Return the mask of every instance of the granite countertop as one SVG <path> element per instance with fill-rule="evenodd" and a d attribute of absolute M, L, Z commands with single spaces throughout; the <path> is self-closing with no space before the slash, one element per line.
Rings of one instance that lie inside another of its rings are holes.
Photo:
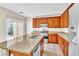
<path fill-rule="evenodd" d="M 36 38 L 29 38 L 22 41 L 14 45 L 9 47 L 8 49 L 11 50 L 20 52 L 24 53 L 28 53 L 32 52 L 32 51 L 34 48 L 39 42 L 43 36 L 39 36 Z"/>
<path fill-rule="evenodd" d="M 62 32 L 48 32 L 48 34 L 57 34 L 64 38 L 65 40 L 69 41 L 68 38 L 68 33 Z"/>
<path fill-rule="evenodd" d="M 68 36 L 68 34 L 64 33 L 58 33 L 58 35 L 62 37 L 66 40 L 69 41 Z"/>

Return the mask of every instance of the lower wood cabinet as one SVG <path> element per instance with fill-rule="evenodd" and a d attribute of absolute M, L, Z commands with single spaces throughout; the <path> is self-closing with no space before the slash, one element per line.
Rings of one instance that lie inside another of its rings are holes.
<path fill-rule="evenodd" d="M 38 43 L 38 44 L 35 46 L 32 51 L 28 53 L 28 52 L 18 52 L 19 51 L 9 50 L 9 56 L 42 56 L 44 49 L 43 43 L 44 43 L 44 38 L 42 38 Z M 40 47 L 38 48 L 38 47 Z M 39 52 L 39 53 L 38 53 Z M 37 55 L 38 54 L 38 55 Z"/>
<path fill-rule="evenodd" d="M 32 52 L 30 53 L 23 53 L 11 50 L 9 50 L 9 56 L 32 56 Z"/>
<path fill-rule="evenodd" d="M 67 40 L 58 35 L 58 42 L 59 46 L 61 49 L 64 55 L 64 56 L 68 56 L 68 48 L 69 44 Z"/>
<path fill-rule="evenodd" d="M 63 48 L 63 52 L 65 56 L 68 56 L 68 49 L 69 43 L 65 40 L 64 39 Z"/>
<path fill-rule="evenodd" d="M 44 51 L 44 45 L 43 47 L 44 42 L 44 38 L 42 38 L 40 42 L 40 46 L 41 46 L 40 51 L 40 55 L 41 57 Z"/>
<path fill-rule="evenodd" d="M 57 44 L 58 43 L 58 39 L 57 34 L 48 34 L 48 43 L 52 43 Z"/>

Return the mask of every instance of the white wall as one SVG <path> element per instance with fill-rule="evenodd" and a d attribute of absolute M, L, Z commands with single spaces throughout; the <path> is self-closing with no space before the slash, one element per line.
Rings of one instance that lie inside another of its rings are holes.
<path fill-rule="evenodd" d="M 64 32 L 68 33 L 68 28 L 49 28 L 46 30 L 50 31 L 59 32 Z M 41 31 L 43 29 L 41 28 L 33 28 L 33 31 Z"/>
<path fill-rule="evenodd" d="M 69 56 L 78 56 L 78 52 L 79 54 L 78 50 L 78 46 L 73 44 L 74 43 L 69 43 Z"/>
<path fill-rule="evenodd" d="M 76 32 L 75 30 L 76 35 L 78 35 L 79 37 L 78 33 L 78 29 L 79 21 L 79 4 L 75 4 L 69 11 L 69 27 L 73 25 L 77 26 L 76 27 Z M 69 55 L 78 55 L 78 50 L 79 52 L 78 45 L 69 44 L 69 47 L 71 47 L 69 50 Z M 72 37 L 76 36 L 74 35 L 73 34 L 73 33 L 69 28 L 69 40 L 72 40 Z M 78 36 L 77 38 L 77 43 L 78 41 Z"/>
<path fill-rule="evenodd" d="M 78 21 L 79 17 L 79 12 L 78 14 L 79 10 L 78 12 L 79 8 L 78 9 L 79 4 L 75 4 L 69 11 L 69 26 L 70 27 L 70 26 L 75 25 L 76 29 L 75 33 L 77 34 L 78 29 L 78 25 L 79 19 Z M 70 28 L 69 29 L 69 38 L 71 41 L 73 36 L 74 38 L 73 33 L 70 29 Z"/>
<path fill-rule="evenodd" d="M 34 18 L 27 18 L 26 21 L 26 34 L 31 34 L 32 30 L 33 32 L 32 23 L 32 19 Z"/>

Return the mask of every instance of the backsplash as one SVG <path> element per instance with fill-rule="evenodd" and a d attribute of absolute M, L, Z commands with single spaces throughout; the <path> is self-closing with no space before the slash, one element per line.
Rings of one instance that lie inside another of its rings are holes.
<path fill-rule="evenodd" d="M 68 28 L 48 28 L 47 31 L 54 31 L 57 32 L 55 31 L 60 32 L 64 32 L 68 33 Z M 42 31 L 42 28 L 33 28 L 33 31 Z"/>

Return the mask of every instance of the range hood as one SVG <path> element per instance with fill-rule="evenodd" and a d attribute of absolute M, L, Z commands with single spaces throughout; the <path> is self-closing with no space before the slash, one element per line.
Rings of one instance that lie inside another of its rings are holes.
<path fill-rule="evenodd" d="M 40 27 L 48 27 L 48 24 L 40 24 Z"/>

